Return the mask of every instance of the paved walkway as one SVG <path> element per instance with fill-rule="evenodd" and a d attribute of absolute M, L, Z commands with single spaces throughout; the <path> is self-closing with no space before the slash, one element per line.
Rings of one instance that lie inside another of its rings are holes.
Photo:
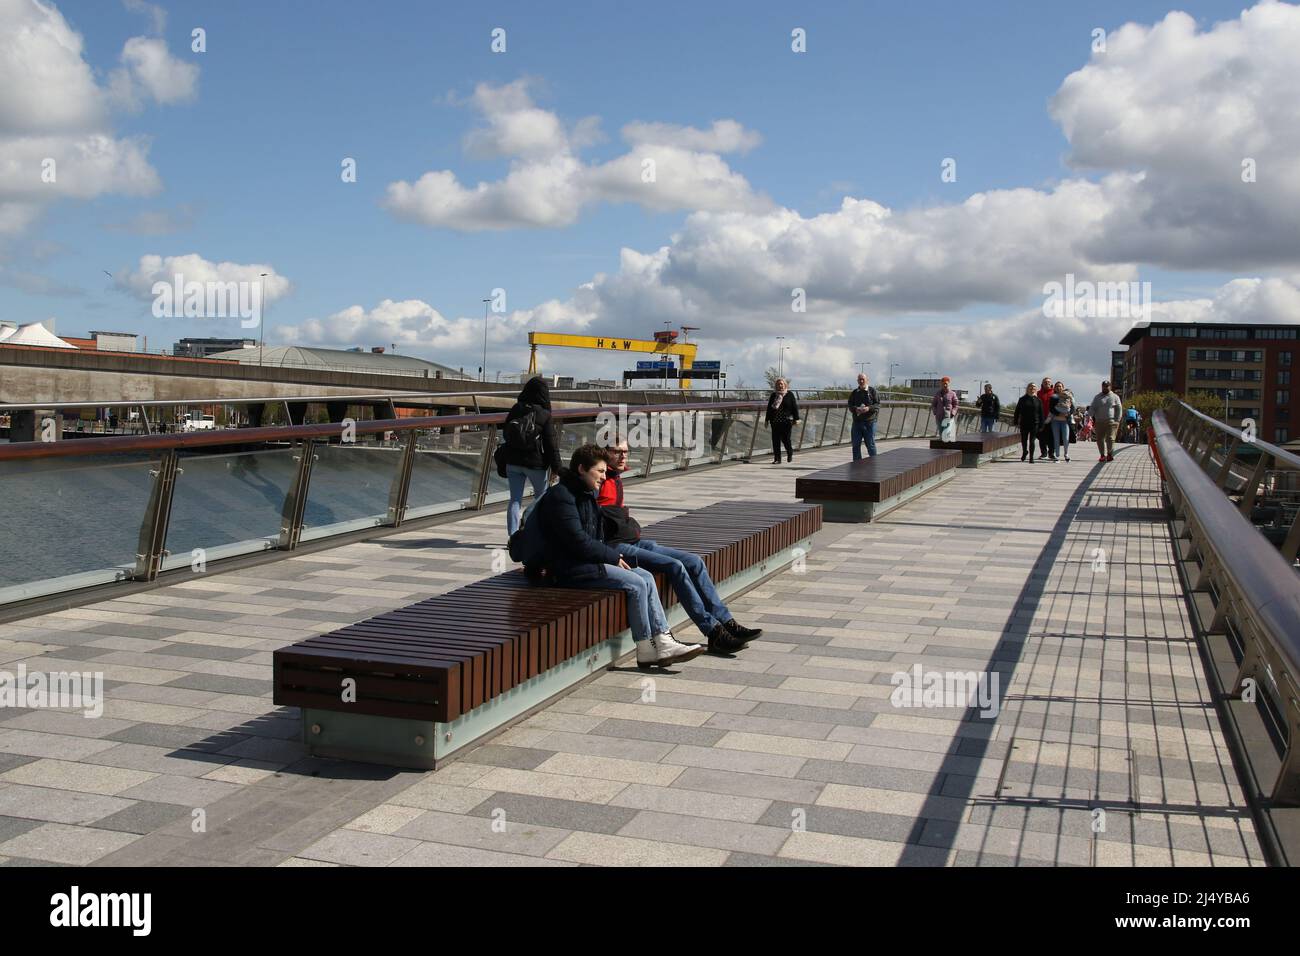
<path fill-rule="evenodd" d="M 607 671 L 434 773 L 401 772 L 304 756 L 296 711 L 271 705 L 271 651 L 299 639 L 488 575 L 504 519 L 494 514 L 301 556 L 0 626 L 0 669 L 103 671 L 109 689 L 105 715 L 97 720 L 60 712 L 0 710 L 0 861 L 6 864 L 481 865 L 665 864 L 1258 865 L 1263 860 L 1210 699 L 1176 577 L 1153 469 L 1144 448 L 1125 447 L 1113 465 L 1001 462 L 968 472 L 871 525 L 827 525 L 801 571 L 789 569 L 731 603 L 739 620 L 765 627 L 765 636 L 733 659 L 703 657 L 650 681 L 634 668 Z M 792 466 L 753 464 L 628 486 L 641 523 L 724 498 L 791 499 L 795 475 L 845 458 L 839 449 L 804 455 Z M 1000 700 L 996 718 L 965 706 L 895 707 L 891 676 L 920 666 L 922 673 L 996 673 Z"/>

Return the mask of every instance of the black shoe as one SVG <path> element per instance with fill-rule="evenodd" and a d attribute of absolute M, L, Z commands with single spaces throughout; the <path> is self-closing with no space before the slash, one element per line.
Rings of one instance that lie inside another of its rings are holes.
<path fill-rule="evenodd" d="M 708 652 L 712 654 L 733 654 L 744 648 L 746 642 L 734 636 L 722 625 L 718 624 L 707 634 L 708 644 Z"/>
<path fill-rule="evenodd" d="M 762 633 L 762 628 L 749 628 L 739 625 L 737 621 L 733 619 L 723 622 L 722 625 L 731 635 L 741 640 L 746 641 L 757 639 Z"/>
<path fill-rule="evenodd" d="M 1027 459 L 1027 455 L 1022 454 L 1021 462 L 1025 462 Z"/>
<path fill-rule="evenodd" d="M 788 463 L 792 462 L 792 455 L 787 455 L 786 462 Z"/>

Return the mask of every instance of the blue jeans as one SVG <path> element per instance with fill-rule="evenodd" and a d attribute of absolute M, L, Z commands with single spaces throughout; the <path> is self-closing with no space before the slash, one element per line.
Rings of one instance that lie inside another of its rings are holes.
<path fill-rule="evenodd" d="M 641 642 L 654 635 L 670 632 L 670 628 L 657 592 L 653 574 L 644 568 L 623 569 L 615 565 L 605 565 L 606 577 L 586 578 L 565 586 L 596 589 L 624 590 L 627 602 L 629 624 L 635 641 Z"/>
<path fill-rule="evenodd" d="M 996 417 L 991 417 L 981 416 L 981 432 L 993 432 L 997 421 Z"/>
<path fill-rule="evenodd" d="M 506 470 L 510 496 L 507 511 L 507 523 L 508 535 L 513 535 L 519 528 L 526 480 L 531 482 L 535 499 L 546 489 L 547 469 L 535 469 L 514 465 L 507 465 Z"/>
<path fill-rule="evenodd" d="M 630 561 L 634 558 L 638 567 L 653 572 L 664 574 L 691 620 L 707 636 L 719 623 L 732 619 L 732 615 L 721 600 L 701 558 L 690 552 L 661 545 L 649 539 L 642 539 L 636 544 L 619 544 L 615 549 Z"/>
<path fill-rule="evenodd" d="M 1058 457 L 1060 450 L 1063 446 L 1065 456 L 1068 457 L 1069 447 L 1069 421 L 1051 421 L 1052 446 L 1052 458 Z"/>
<path fill-rule="evenodd" d="M 874 432 L 876 423 L 874 419 L 870 420 L 863 418 L 855 418 L 852 425 L 853 461 L 861 460 L 861 445 L 865 441 L 869 457 L 875 457 L 877 453 L 875 443 Z"/>

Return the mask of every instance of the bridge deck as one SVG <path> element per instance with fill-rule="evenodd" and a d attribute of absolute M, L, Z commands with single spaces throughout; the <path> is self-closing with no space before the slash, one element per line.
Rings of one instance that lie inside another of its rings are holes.
<path fill-rule="evenodd" d="M 876 523 L 826 527 L 801 572 L 787 571 L 731 603 L 740 621 L 765 627 L 764 637 L 734 659 L 700 658 L 648 684 L 635 668 L 605 672 L 441 770 L 418 774 L 304 757 L 296 712 L 271 704 L 271 651 L 300 639 L 490 574 L 504 519 L 491 514 L 198 579 L 0 626 L 0 669 L 103 671 L 109 699 L 98 721 L 65 712 L 0 710 L 0 863 L 51 861 L 76 864 L 421 865 L 538 863 L 1047 865 L 1260 864 L 1261 852 L 1208 693 L 1178 585 L 1153 471 L 1144 448 L 1124 446 L 1112 465 L 1001 462 L 961 476 Z M 641 522 L 724 498 L 791 498 L 795 476 L 844 460 L 842 449 L 801 455 L 794 465 L 754 464 L 628 486 Z M 895 707 L 890 676 L 917 666 L 928 672 L 997 672 L 1002 699 L 995 719 L 964 707 Z"/>

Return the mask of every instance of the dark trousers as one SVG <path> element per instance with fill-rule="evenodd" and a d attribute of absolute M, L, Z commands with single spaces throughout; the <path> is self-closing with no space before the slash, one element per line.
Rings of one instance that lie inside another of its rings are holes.
<path fill-rule="evenodd" d="M 1027 455 L 1030 461 L 1034 460 L 1034 447 L 1036 436 L 1034 429 L 1030 429 L 1020 428 L 1020 437 L 1022 448 L 1022 460 Z"/>
<path fill-rule="evenodd" d="M 781 448 L 783 444 L 786 451 L 787 460 L 791 460 L 793 452 L 791 438 L 793 422 L 780 423 L 774 422 L 771 425 L 773 450 L 775 462 L 779 463 L 781 459 Z"/>
<path fill-rule="evenodd" d="M 1045 423 L 1040 428 L 1037 433 L 1040 457 L 1045 458 L 1050 457 L 1052 450 L 1052 438 L 1049 426 Z"/>

